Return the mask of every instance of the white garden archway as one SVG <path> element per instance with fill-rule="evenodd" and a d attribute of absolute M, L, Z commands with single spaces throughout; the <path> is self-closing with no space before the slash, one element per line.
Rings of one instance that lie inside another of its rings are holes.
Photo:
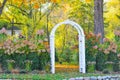
<path fill-rule="evenodd" d="M 56 25 L 55 25 L 50 34 L 50 51 L 51 65 L 51 73 L 53 73 L 54 75 L 55 71 L 55 43 L 54 45 L 55 32 L 58 27 L 63 24 L 67 24 L 72 25 L 75 29 L 76 27 L 77 32 L 78 30 L 79 37 L 78 35 L 79 39 L 78 37 L 79 41 L 79 72 L 84 73 L 86 73 L 86 69 L 85 56 L 85 36 L 83 30 L 80 25 L 70 20 L 66 20 L 66 21 L 60 23 Z"/>

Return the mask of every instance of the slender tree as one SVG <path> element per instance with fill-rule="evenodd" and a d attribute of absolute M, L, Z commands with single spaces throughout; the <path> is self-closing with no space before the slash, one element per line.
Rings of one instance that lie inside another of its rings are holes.
<path fill-rule="evenodd" d="M 101 34 L 101 37 L 100 42 L 103 43 L 104 34 L 104 30 L 103 17 L 103 0 L 94 0 L 94 32 L 97 36 L 97 34 Z"/>
<path fill-rule="evenodd" d="M 8 0 L 4 0 L 1 6 L 0 7 L 0 15 L 1 15 L 4 7 L 7 1 Z"/>

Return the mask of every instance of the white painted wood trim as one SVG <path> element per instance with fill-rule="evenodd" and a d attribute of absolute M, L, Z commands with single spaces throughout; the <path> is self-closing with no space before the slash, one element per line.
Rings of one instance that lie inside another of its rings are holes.
<path fill-rule="evenodd" d="M 75 29 L 76 27 L 77 32 L 78 30 L 79 37 L 78 35 L 79 39 L 78 37 L 79 41 L 78 39 L 79 43 L 79 72 L 84 73 L 86 73 L 86 69 L 85 56 L 85 36 L 83 30 L 80 25 L 70 20 L 66 20 L 66 21 L 60 23 L 56 25 L 55 25 L 50 34 L 50 51 L 51 65 L 51 73 L 54 74 L 55 72 L 55 45 L 54 40 L 55 32 L 58 27 L 63 24 L 67 24 L 72 25 Z"/>

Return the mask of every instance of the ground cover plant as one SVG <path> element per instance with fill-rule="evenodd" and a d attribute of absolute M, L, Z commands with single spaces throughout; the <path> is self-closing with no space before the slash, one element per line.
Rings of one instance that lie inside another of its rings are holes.
<path fill-rule="evenodd" d="M 94 73 L 88 74 L 82 74 L 78 72 L 66 73 L 65 73 L 61 72 L 63 73 L 49 74 L 50 73 L 46 74 L 2 74 L 1 73 L 0 78 L 7 79 L 11 79 L 9 78 L 23 80 L 24 79 L 29 80 L 27 79 L 31 80 L 34 79 L 47 80 L 54 80 L 67 79 L 77 77 L 84 77 L 97 76 L 105 76 L 105 74 L 92 74 Z"/>

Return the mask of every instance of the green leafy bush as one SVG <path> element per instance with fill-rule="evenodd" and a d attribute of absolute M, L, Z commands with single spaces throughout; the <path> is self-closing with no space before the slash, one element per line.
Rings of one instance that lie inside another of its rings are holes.
<path fill-rule="evenodd" d="M 120 71 L 119 63 L 118 60 L 115 60 L 113 64 L 113 71 L 115 72 Z"/>
<path fill-rule="evenodd" d="M 8 71 L 10 71 L 14 69 L 14 67 L 15 61 L 13 60 L 7 60 Z"/>
<path fill-rule="evenodd" d="M 3 27 L 7 28 L 8 27 L 10 26 L 8 24 L 10 23 L 8 21 L 1 19 L 0 20 L 0 29 Z"/>
<path fill-rule="evenodd" d="M 13 68 L 21 69 L 22 70 L 26 69 L 27 71 L 36 70 L 41 70 L 45 69 L 45 67 L 49 62 L 50 58 L 48 57 L 50 56 L 49 53 L 49 47 L 48 43 L 43 35 L 44 31 L 42 30 L 37 31 L 37 34 L 36 32 L 35 36 L 28 40 L 29 39 L 24 38 L 24 36 L 21 33 L 17 38 L 13 36 L 9 36 L 6 34 L 6 30 L 4 29 L 3 28 L 0 32 L 0 36 L 1 36 L 0 38 L 4 41 L 0 42 L 0 64 L 1 64 L 3 69 L 6 70 L 11 70 Z M 15 61 L 14 65 L 9 61 L 13 60 Z M 6 39 L 3 40 L 2 36 L 4 35 L 6 36 Z M 28 62 L 30 61 L 31 63 Z M 21 37 L 22 35 L 23 37 Z"/>
<path fill-rule="evenodd" d="M 87 35 L 86 33 L 86 40 L 85 44 L 86 50 L 85 48 L 86 52 L 85 50 L 86 59 L 86 63 L 87 67 L 86 65 L 87 72 L 94 72 L 93 67 L 94 69 L 93 65 L 90 65 L 89 62 L 93 62 L 94 60 L 94 63 L 96 59 L 96 55 L 98 51 L 97 49 L 99 44 L 99 40 L 100 36 L 97 36 L 92 33 L 88 33 Z M 92 66 L 92 68 L 89 67 Z"/>
<path fill-rule="evenodd" d="M 87 65 L 87 72 L 90 73 L 94 73 L 95 71 L 95 64 L 97 63 L 93 62 L 89 62 Z"/>
<path fill-rule="evenodd" d="M 86 62 L 93 61 L 95 61 L 97 52 L 96 48 L 97 49 L 99 44 L 101 44 L 99 42 L 100 36 L 96 35 L 92 33 L 88 33 L 88 35 L 86 32 L 86 39 L 85 44 L 86 50 L 85 48 L 86 52 L 85 50 L 86 54 Z"/>
<path fill-rule="evenodd" d="M 106 57 L 106 55 L 102 52 L 99 51 L 97 54 L 96 59 L 96 70 L 101 71 L 103 71 L 105 67 Z"/>
<path fill-rule="evenodd" d="M 113 70 L 113 62 L 109 62 L 111 61 L 105 63 L 105 69 L 109 70 L 111 73 Z"/>

